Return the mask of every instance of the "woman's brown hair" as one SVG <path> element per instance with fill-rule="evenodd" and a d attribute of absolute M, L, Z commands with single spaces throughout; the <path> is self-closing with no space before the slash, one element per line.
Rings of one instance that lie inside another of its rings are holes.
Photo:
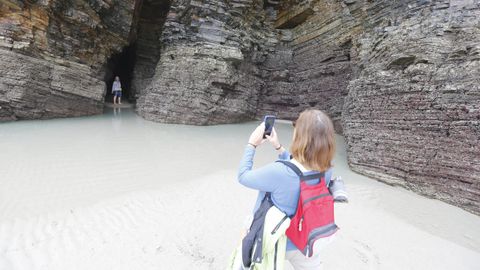
<path fill-rule="evenodd" d="M 332 167 L 332 161 L 335 150 L 335 139 L 333 123 L 327 115 L 321 111 L 317 110 L 306 110 L 300 114 L 299 118 L 295 122 L 295 130 L 293 140 L 291 147 L 291 151 L 293 158 L 309 169 L 323 172 Z"/>

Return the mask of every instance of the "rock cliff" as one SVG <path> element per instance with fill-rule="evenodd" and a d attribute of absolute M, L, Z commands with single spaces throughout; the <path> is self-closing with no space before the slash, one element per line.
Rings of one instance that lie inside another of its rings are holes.
<path fill-rule="evenodd" d="M 387 15 L 382 18 L 366 17 L 366 24 L 375 26 L 365 29 L 355 42 L 355 74 L 349 84 L 343 112 L 343 126 L 348 146 L 349 162 L 354 170 L 376 177 L 393 184 L 399 184 L 421 193 L 439 198 L 479 214 L 480 210 L 480 21 L 480 5 L 471 1 L 410 1 L 391 10 L 384 8 L 378 13 Z M 367 13 L 372 10 L 367 6 Z"/>
<path fill-rule="evenodd" d="M 261 117 L 266 114 L 276 114 L 281 118 L 293 119 L 306 108 L 323 109 L 332 116 L 337 131 L 344 134 L 348 145 L 349 163 L 355 171 L 444 200 L 480 215 L 480 2 L 473 0 L 407 0 L 403 1 L 333 0 L 101 0 L 57 0 L 27 1 L 5 0 L 0 6 L 0 121 L 85 115 L 101 113 L 107 88 L 114 75 L 122 74 L 127 98 L 137 101 L 137 113 L 147 119 L 159 122 L 203 125 L 238 122 Z"/>
<path fill-rule="evenodd" d="M 352 64 L 350 57 L 352 41 L 359 33 L 360 22 L 357 17 L 364 16 L 357 11 L 345 14 L 345 5 L 340 1 L 317 1 L 284 1 L 278 12 L 276 26 L 280 28 L 279 38 L 282 42 L 275 52 L 269 56 L 264 66 L 270 75 L 263 90 L 258 108 L 258 115 L 278 113 L 281 118 L 293 119 L 302 111 L 308 108 L 317 108 L 328 112 L 334 121 L 337 132 L 342 132 L 341 119 L 344 99 L 347 94 L 347 86 L 352 77 Z"/>
<path fill-rule="evenodd" d="M 274 28 L 264 9 L 264 1 L 252 0 L 241 0 L 221 1 L 215 0 L 193 1 L 178 1 L 173 1 L 164 28 L 161 42 L 163 49 L 153 79 L 137 103 L 137 112 L 147 119 L 166 123 L 207 124 L 232 123 L 251 119 L 255 116 L 260 89 L 264 83 L 261 71 L 258 66 L 276 43 Z"/>
<path fill-rule="evenodd" d="M 328 112 L 333 118 L 337 132 L 343 132 L 347 141 L 349 163 L 352 169 L 394 185 L 401 185 L 428 196 L 432 196 L 462 207 L 475 213 L 480 214 L 480 90 L 480 3 L 473 1 L 370 1 L 295 0 L 282 2 L 275 26 L 282 29 L 279 38 L 282 42 L 268 58 L 262 67 L 270 74 L 260 97 L 257 114 L 277 113 L 284 118 L 293 118 L 306 108 L 319 108 Z"/>

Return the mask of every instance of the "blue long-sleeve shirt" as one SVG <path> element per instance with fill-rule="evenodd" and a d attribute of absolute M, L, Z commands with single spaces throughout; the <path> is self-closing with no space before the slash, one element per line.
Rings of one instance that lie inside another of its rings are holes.
<path fill-rule="evenodd" d="M 271 192 L 272 201 L 277 207 L 285 213 L 290 216 L 294 215 L 296 210 L 300 191 L 300 187 L 299 178 L 295 172 L 283 164 L 278 162 L 273 162 L 252 171 L 255 148 L 248 144 L 245 149 L 244 154 L 241 161 L 238 175 L 238 179 L 241 184 L 247 187 L 258 190 L 259 192 L 255 206 L 254 211 L 257 209 L 265 195 L 266 192 Z M 290 154 L 287 150 L 278 155 L 280 160 L 290 160 Z M 326 184 L 328 185 L 333 171 L 330 168 L 325 174 Z M 287 246 L 287 250 L 293 250 L 296 248 L 289 240 Z M 317 173 L 316 171 L 308 171 L 303 173 L 306 175 Z M 311 180 L 314 182 L 319 180 Z"/>

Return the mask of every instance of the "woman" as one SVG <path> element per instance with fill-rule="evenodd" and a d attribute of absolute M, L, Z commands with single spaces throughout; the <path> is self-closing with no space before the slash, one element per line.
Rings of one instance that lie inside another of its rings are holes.
<path fill-rule="evenodd" d="M 301 113 L 294 125 L 293 141 L 291 147 L 291 155 L 280 143 L 274 128 L 271 135 L 265 137 L 279 152 L 279 159 L 289 160 L 293 163 L 306 175 L 321 172 L 326 172 L 325 177 L 328 186 L 331 176 L 332 161 L 335 150 L 335 141 L 333 124 L 326 114 L 318 110 L 307 110 Z M 263 143 L 264 123 L 262 123 L 251 134 L 242 159 L 238 177 L 240 183 L 246 186 L 260 191 L 255 208 L 257 208 L 267 192 L 271 192 L 271 197 L 274 204 L 285 213 L 290 216 L 295 213 L 300 191 L 299 179 L 296 173 L 282 163 L 274 162 L 258 169 L 252 170 L 255 149 Z M 320 269 L 322 265 L 318 250 L 322 245 L 320 240 L 315 243 L 315 249 L 312 257 L 306 257 L 288 240 L 286 256 L 295 269 Z M 311 180 L 314 182 L 319 180 Z"/>
<path fill-rule="evenodd" d="M 118 76 L 116 76 L 112 86 L 112 94 L 114 95 L 113 99 L 113 103 L 116 104 L 122 104 L 121 101 L 122 93 L 122 89 L 120 81 Z M 118 102 L 117 100 L 118 98 Z"/>

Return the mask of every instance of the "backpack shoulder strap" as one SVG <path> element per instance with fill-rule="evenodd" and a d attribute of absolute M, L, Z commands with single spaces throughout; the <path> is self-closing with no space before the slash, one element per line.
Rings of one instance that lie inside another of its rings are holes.
<path fill-rule="evenodd" d="M 311 180 L 316 179 L 320 179 L 326 175 L 323 173 L 316 173 L 308 175 L 304 175 L 302 171 L 294 164 L 291 162 L 284 160 L 277 160 L 276 162 L 282 163 L 290 168 L 300 177 L 301 181 Z"/>
<path fill-rule="evenodd" d="M 303 174 L 299 168 L 294 164 L 291 162 L 284 160 L 278 160 L 275 162 L 277 162 L 281 163 L 285 165 L 291 169 L 301 178 L 303 178 L 304 175 Z"/>

